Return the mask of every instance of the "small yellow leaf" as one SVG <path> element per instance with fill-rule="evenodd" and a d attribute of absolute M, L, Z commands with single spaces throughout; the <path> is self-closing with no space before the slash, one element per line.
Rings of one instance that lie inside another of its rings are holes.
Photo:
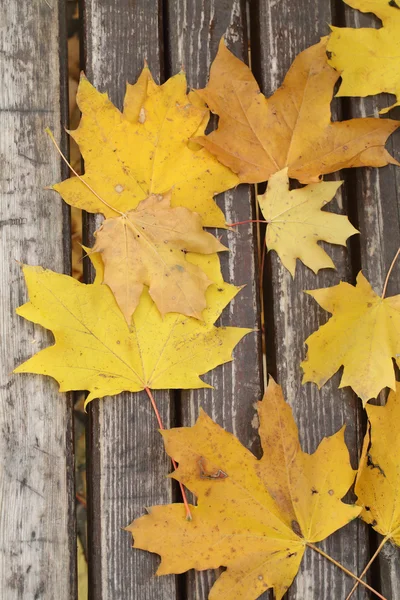
<path fill-rule="evenodd" d="M 193 105 L 186 94 L 187 85 L 184 73 L 179 73 L 160 86 L 155 84 L 146 66 L 136 85 L 128 87 L 124 115 L 111 103 L 106 94 L 101 94 L 83 76 L 79 84 L 77 100 L 82 116 L 79 127 L 70 133 L 79 146 L 85 161 L 85 173 L 82 179 L 95 191 L 97 196 L 80 180 L 74 177 L 53 186 L 70 205 L 79 207 L 89 212 L 103 213 L 108 219 L 136 208 L 140 202 L 152 194 L 163 194 L 172 189 L 172 207 L 182 206 L 200 214 L 204 226 L 225 227 L 225 218 L 213 199 L 214 195 L 237 185 L 239 178 L 204 149 L 194 150 L 188 141 L 200 131 L 204 130 L 204 122 L 208 115 L 207 108 Z"/>
<path fill-rule="evenodd" d="M 366 407 L 370 426 L 365 438 L 362 456 L 356 481 L 355 491 L 358 498 L 357 504 L 363 507 L 361 517 L 381 534 L 400 546 L 400 460 L 400 433 L 399 429 L 400 417 L 400 383 L 396 382 L 396 391 L 390 391 L 386 406 L 382 407 L 370 405 Z"/>
<path fill-rule="evenodd" d="M 228 51 L 222 40 L 211 70 L 208 86 L 199 92 L 212 111 L 219 115 L 218 129 L 197 140 L 237 174 L 242 182 L 256 183 L 267 180 L 275 173 L 288 166 L 288 176 L 304 183 L 312 183 L 318 181 L 321 175 L 331 173 L 344 168 L 362 166 L 383 166 L 389 163 L 399 164 L 385 149 L 385 143 L 389 135 L 399 127 L 400 122 L 389 119 L 361 118 L 332 123 L 330 106 L 335 84 L 340 75 L 327 64 L 326 55 L 327 38 L 322 38 L 321 42 L 309 48 L 297 56 L 286 76 L 283 85 L 268 99 L 261 94 L 258 86 L 249 68 Z"/>
<path fill-rule="evenodd" d="M 316 273 L 321 269 L 329 267 L 334 268 L 334 264 L 322 247 L 316 243 L 322 240 L 336 244 L 345 245 L 348 237 L 359 232 L 349 222 L 347 217 L 319 210 L 331 201 L 342 182 L 323 182 L 309 185 L 300 189 L 289 191 L 288 167 L 270 177 L 266 193 L 257 197 L 264 217 L 268 223 L 266 235 L 266 243 L 268 250 L 275 250 L 279 256 L 283 264 L 294 277 L 297 258 Z"/>
<path fill-rule="evenodd" d="M 275 598 L 280 600 L 291 584 L 299 568 L 307 543 L 320 541 L 359 515 L 361 508 L 344 504 L 341 500 L 353 482 L 354 476 L 344 439 L 344 429 L 323 440 L 313 455 L 305 454 L 300 447 L 297 430 L 290 408 L 285 402 L 280 387 L 271 379 L 264 400 L 258 403 L 261 439 L 264 453 L 260 461 L 231 434 L 223 430 L 202 411 L 195 425 L 188 428 L 178 428 L 162 432 L 167 452 L 180 465 L 173 475 L 197 496 L 199 505 L 191 507 L 192 521 L 186 521 L 184 505 L 180 504 L 152 507 L 148 514 L 134 521 L 127 529 L 133 535 L 135 547 L 160 554 L 162 559 L 157 574 L 181 573 L 193 568 L 200 570 L 227 567 L 210 591 L 209 600 L 253 600 L 270 588 L 274 588 Z"/>
<path fill-rule="evenodd" d="M 400 364 L 400 295 L 382 299 L 376 294 L 367 280 L 360 271 L 356 286 L 343 282 L 336 286 L 307 292 L 326 310 L 333 314 L 329 321 L 307 339 L 308 353 L 306 360 L 301 365 L 304 372 L 303 383 L 311 381 L 320 387 L 336 373 L 340 367 L 344 366 L 340 387 L 350 386 L 362 400 L 364 404 L 370 399 L 376 397 L 385 386 L 395 389 L 395 375 L 392 360 L 392 356 Z"/>
<path fill-rule="evenodd" d="M 186 258 L 200 267 L 213 282 L 206 292 L 207 306 L 203 313 L 204 322 L 175 313 L 169 313 L 163 319 L 147 291 L 143 292 L 130 329 L 109 287 L 100 283 L 100 276 L 93 284 L 85 285 L 70 277 L 37 267 L 25 266 L 24 270 L 30 301 L 16 310 L 18 314 L 53 331 L 56 344 L 41 351 L 15 369 L 16 373 L 26 372 L 49 375 L 60 383 L 60 391 L 86 390 L 90 392 L 86 404 L 93 399 L 126 391 L 139 391 L 147 387 L 154 389 L 183 389 L 211 387 L 200 379 L 200 375 L 230 360 L 233 349 L 243 336 L 252 330 L 233 327 L 214 327 L 214 323 L 224 308 L 241 289 L 223 282 L 217 255 L 204 256 L 193 253 Z M 96 265 L 102 262 L 97 253 L 91 255 Z"/>
<path fill-rule="evenodd" d="M 138 304 L 144 285 L 149 286 L 149 293 L 162 315 L 171 312 L 177 312 L 200 319 L 202 311 L 206 308 L 205 291 L 213 283 L 198 266 L 185 259 L 186 252 L 210 254 L 227 249 L 215 237 L 203 230 L 200 216 L 183 207 L 170 208 L 170 194 L 165 196 L 153 194 L 139 204 L 137 208 L 118 218 L 106 219 L 96 234 L 96 243 L 93 250 L 101 253 L 104 266 L 104 282 L 110 286 L 129 325 L 132 315 Z"/>
<path fill-rule="evenodd" d="M 365 13 L 374 13 L 382 22 L 383 26 L 379 29 L 362 27 L 358 29 L 331 27 L 332 31 L 327 47 L 330 65 L 340 72 L 342 82 L 337 96 L 359 96 L 363 97 L 384 92 L 394 94 L 397 98 L 397 102 L 393 106 L 379 111 L 383 113 L 400 104 L 400 3 L 395 0 L 344 0 L 348 5 Z"/>

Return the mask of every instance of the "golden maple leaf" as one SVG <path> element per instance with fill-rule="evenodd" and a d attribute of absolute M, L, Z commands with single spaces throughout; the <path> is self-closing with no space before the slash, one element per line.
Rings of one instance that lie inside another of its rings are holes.
<path fill-rule="evenodd" d="M 200 268 L 185 258 L 187 252 L 210 254 L 226 249 L 215 237 L 203 230 L 200 216 L 183 207 L 170 208 L 170 193 L 164 196 L 153 194 L 139 204 L 137 208 L 118 218 L 106 219 L 96 234 L 96 243 L 93 250 L 101 253 L 104 266 L 104 283 L 109 285 L 128 323 L 139 302 L 143 289 L 143 284 L 149 286 L 149 293 L 162 315 L 171 312 L 177 312 L 200 319 L 202 311 L 206 308 L 205 291 L 213 283 Z"/>
<path fill-rule="evenodd" d="M 128 326 L 109 287 L 100 283 L 103 279 L 101 256 L 97 253 L 90 255 L 97 269 L 95 284 L 84 285 L 70 277 L 37 267 L 25 266 L 24 270 L 30 301 L 17 309 L 17 314 L 54 332 L 55 344 L 41 351 L 15 369 L 16 373 L 33 373 L 50 375 L 60 383 L 60 391 L 86 390 L 90 392 L 85 404 L 94 399 L 127 391 L 136 392 L 146 388 L 159 389 L 184 389 L 210 387 L 198 376 L 232 359 L 232 350 L 243 336 L 252 330 L 233 327 L 216 328 L 213 324 L 225 307 L 240 289 L 222 281 L 218 256 L 187 255 L 187 259 L 200 267 L 214 283 L 206 291 L 207 307 L 203 313 L 204 322 L 172 312 L 163 319 L 145 288 L 132 320 L 132 329 Z"/>
<path fill-rule="evenodd" d="M 323 182 L 309 185 L 300 189 L 289 190 L 288 167 L 271 176 L 266 192 L 258 197 L 262 213 L 268 224 L 266 234 L 266 243 L 268 250 L 275 250 L 279 256 L 283 264 L 294 277 L 297 258 L 316 273 L 320 269 L 330 267 L 335 268 L 334 263 L 322 247 L 318 246 L 318 241 L 322 240 L 336 244 L 345 245 L 348 237 L 359 232 L 349 222 L 346 216 L 339 215 L 319 210 L 331 201 L 342 182 Z"/>
<path fill-rule="evenodd" d="M 384 407 L 370 405 L 366 407 L 370 426 L 365 437 L 362 455 L 356 481 L 355 491 L 358 498 L 357 504 L 363 508 L 361 515 L 362 519 L 368 523 L 385 538 L 384 543 L 389 540 L 400 546 L 400 469 L 399 465 L 400 447 L 400 437 L 398 425 L 400 421 L 400 383 L 396 381 L 396 391 L 391 391 Z"/>
<path fill-rule="evenodd" d="M 211 68 L 209 83 L 206 88 L 198 92 L 214 113 L 219 115 L 218 129 L 197 140 L 237 174 L 242 182 L 261 182 L 267 180 L 276 172 L 288 167 L 289 177 L 297 179 L 304 184 L 318 181 L 320 176 L 343 168 L 362 166 L 383 166 L 389 163 L 399 164 L 385 149 L 384 145 L 388 136 L 399 127 L 400 123 L 389 119 L 360 118 L 341 122 L 332 122 L 330 105 L 334 86 L 340 75 L 326 62 L 326 50 L 327 38 L 323 38 L 320 43 L 309 48 L 297 56 L 281 87 L 268 99 L 263 96 L 249 68 L 229 52 L 222 40 L 216 58 Z"/>
<path fill-rule="evenodd" d="M 394 105 L 379 112 L 385 113 L 395 106 L 400 105 L 400 3 L 393 0 L 344 0 L 348 5 L 365 13 L 373 13 L 382 21 L 383 27 L 378 29 L 364 27 L 359 29 L 331 27 L 332 31 L 327 47 L 330 64 L 336 69 L 340 71 L 342 82 L 337 96 L 359 96 L 363 97 L 384 92 L 396 95 L 397 101 Z"/>
<path fill-rule="evenodd" d="M 303 383 L 311 381 L 320 387 L 336 373 L 340 367 L 344 367 L 340 387 L 350 386 L 362 400 L 364 404 L 370 399 L 376 397 L 385 386 L 395 389 L 395 376 L 392 357 L 400 364 L 400 295 L 386 298 L 378 296 L 361 272 L 357 276 L 356 287 L 344 282 L 332 287 L 307 291 L 324 309 L 333 314 L 328 322 L 311 335 L 306 341 L 308 348 L 307 359 L 301 363 L 304 372 Z"/>
<path fill-rule="evenodd" d="M 126 117 L 111 103 L 106 94 L 101 94 L 83 76 L 79 85 L 77 99 L 82 116 L 79 128 L 69 133 L 79 146 L 85 161 L 85 173 L 82 180 L 73 177 L 53 186 L 68 204 L 91 212 L 104 214 L 107 218 L 114 217 L 136 208 L 139 203 L 151 194 L 163 194 L 172 189 L 172 206 L 184 206 L 200 214 L 204 226 L 225 227 L 224 215 L 213 200 L 213 195 L 238 185 L 237 176 L 219 162 L 203 148 L 195 150 L 193 144 L 188 143 L 191 137 L 203 131 L 208 112 L 205 107 L 200 107 L 198 99 L 194 105 L 186 94 L 187 85 L 184 73 L 177 74 L 161 86 L 155 85 L 146 66 L 137 85 L 127 89 Z"/>
<path fill-rule="evenodd" d="M 259 460 L 231 434 L 223 430 L 202 411 L 195 426 L 162 431 L 167 453 L 178 462 L 180 467 L 171 475 L 191 490 L 198 497 L 198 505 L 191 507 L 192 521 L 186 521 L 183 503 L 152 507 L 147 515 L 136 520 L 126 529 L 133 534 L 134 547 L 160 554 L 162 559 L 157 574 L 181 573 L 193 568 L 200 570 L 224 566 L 228 568 L 219 578 L 209 594 L 209 600 L 255 599 L 269 588 L 274 588 L 275 598 L 280 600 L 292 582 L 298 570 L 307 545 L 322 540 L 357 516 L 361 508 L 344 504 L 341 500 L 353 482 L 354 476 L 344 438 L 344 428 L 332 436 L 323 440 L 313 455 L 305 454 L 300 447 L 297 428 L 289 406 L 285 402 L 280 387 L 271 379 L 266 394 L 258 406 L 263 457 Z"/>

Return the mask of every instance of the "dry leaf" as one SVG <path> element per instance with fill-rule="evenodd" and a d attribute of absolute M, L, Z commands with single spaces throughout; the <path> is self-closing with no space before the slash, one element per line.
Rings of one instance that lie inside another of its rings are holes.
<path fill-rule="evenodd" d="M 198 497 L 198 505 L 191 508 L 192 521 L 186 521 L 184 505 L 180 504 L 152 507 L 147 515 L 135 521 L 127 528 L 134 536 L 134 547 L 160 554 L 162 559 L 157 574 L 181 573 L 193 568 L 200 570 L 224 566 L 228 568 L 219 578 L 209 594 L 209 600 L 253 600 L 269 588 L 274 588 L 275 598 L 280 600 L 294 579 L 308 542 L 320 541 L 356 517 L 361 509 L 340 502 L 354 479 L 344 438 L 344 428 L 331 437 L 324 439 L 313 455 L 305 454 L 300 447 L 297 429 L 290 408 L 284 401 L 281 388 L 271 380 L 264 398 L 259 404 L 260 432 L 264 455 L 260 461 L 231 434 L 223 430 L 202 411 L 194 427 L 162 431 L 167 451 L 180 465 L 173 475 Z"/>
<path fill-rule="evenodd" d="M 307 359 L 301 365 L 304 371 L 303 383 L 311 381 L 320 387 L 336 373 L 340 367 L 344 366 L 340 387 L 350 386 L 362 400 L 364 404 L 370 399 L 376 397 L 385 386 L 395 389 L 395 376 L 392 357 L 400 364 L 400 295 L 386 298 L 382 298 L 375 293 L 366 278 L 359 272 L 356 287 L 344 282 L 336 286 L 307 292 L 327 311 L 332 313 L 332 317 L 306 340 L 308 351 Z"/>
<path fill-rule="evenodd" d="M 400 3 L 393 0 L 344 0 L 348 5 L 365 13 L 373 13 L 382 21 L 383 27 L 378 29 L 365 27 L 357 29 L 332 27 L 332 32 L 327 47 L 330 64 L 336 69 L 340 71 L 342 82 L 337 96 L 359 96 L 363 97 L 384 92 L 396 95 L 397 101 L 394 105 L 380 111 L 383 113 L 400 104 L 400 69 L 399 65 L 400 49 Z"/>
<path fill-rule="evenodd" d="M 324 182 L 309 185 L 300 189 L 289 190 L 288 168 L 271 175 L 266 192 L 257 197 L 264 217 L 268 223 L 266 235 L 266 243 L 268 250 L 275 250 L 279 256 L 283 264 L 294 277 L 297 258 L 316 273 L 321 269 L 329 267 L 335 268 L 334 263 L 322 247 L 318 246 L 318 242 L 322 240 L 335 244 L 345 245 L 348 237 L 359 232 L 349 222 L 346 216 L 321 211 L 322 207 L 332 200 L 337 190 L 341 185 L 342 181 Z"/>
<path fill-rule="evenodd" d="M 183 207 L 171 208 L 169 194 L 164 197 L 160 195 L 152 195 L 140 203 L 137 208 L 118 218 L 105 220 L 96 235 L 96 243 L 93 250 L 101 252 L 104 265 L 104 283 L 109 285 L 129 325 L 132 315 L 138 304 L 144 285 L 149 286 L 149 293 L 162 315 L 171 312 L 177 312 L 200 319 L 202 312 L 206 306 L 205 291 L 213 283 L 200 268 L 185 258 L 187 252 L 210 254 L 226 249 L 215 237 L 203 230 L 200 216 Z"/>
<path fill-rule="evenodd" d="M 387 403 L 384 407 L 369 405 L 366 408 L 370 425 L 364 441 L 363 452 L 357 476 L 355 489 L 358 499 L 357 504 L 363 507 L 361 517 L 377 531 L 389 540 L 400 546 L 400 505 L 399 501 L 400 493 L 400 436 L 399 432 L 400 412 L 400 383 L 396 382 L 396 391 L 390 391 Z"/>
<path fill-rule="evenodd" d="M 138 82 L 132 89 L 128 87 L 126 111 L 126 117 L 110 102 L 106 94 L 101 94 L 83 76 L 80 82 L 77 99 L 82 115 L 80 126 L 70 134 L 78 144 L 85 161 L 84 181 L 97 193 L 95 194 L 81 181 L 74 177 L 54 186 L 66 202 L 90 212 L 103 213 L 108 219 L 136 208 L 140 202 L 152 194 L 162 194 L 172 190 L 172 206 L 183 206 L 200 214 L 204 226 L 225 227 L 224 216 L 213 200 L 213 195 L 238 185 L 238 178 L 203 148 L 197 151 L 187 141 L 201 130 L 209 113 L 205 108 L 191 103 L 186 93 L 187 85 L 185 75 L 181 72 L 161 86 L 155 84 L 146 66 Z"/>
<path fill-rule="evenodd" d="M 98 269 L 95 284 L 85 285 L 70 277 L 37 267 L 25 266 L 24 269 L 30 300 L 16 311 L 20 315 L 53 331 L 56 344 L 41 351 L 15 369 L 16 373 L 37 373 L 51 376 L 60 383 L 60 391 L 86 390 L 90 392 L 85 404 L 94 399 L 127 391 L 136 392 L 148 387 L 154 389 L 198 388 L 210 386 L 202 381 L 198 376 L 230 360 L 233 349 L 243 336 L 251 330 L 233 327 L 216 328 L 213 324 L 225 307 L 240 289 L 224 282 L 220 273 L 218 256 L 187 255 L 187 259 L 201 268 L 215 283 L 208 288 L 206 295 L 207 307 L 203 313 L 204 322 L 174 313 L 162 317 L 145 288 L 135 312 L 130 330 L 109 287 L 100 283 L 103 279 L 101 257 L 97 252 L 90 256 Z"/>
<path fill-rule="evenodd" d="M 218 129 L 199 141 L 222 162 L 231 168 L 243 182 L 261 182 L 267 180 L 276 172 L 288 167 L 289 176 L 305 183 L 317 182 L 320 176 L 343 168 L 362 166 L 383 166 L 389 163 L 398 164 L 383 147 L 387 137 L 399 127 L 400 123 L 389 119 L 364 118 L 332 123 L 330 106 L 334 86 L 340 75 L 326 63 L 326 37 L 320 43 L 309 48 L 297 56 L 281 87 L 268 100 L 262 95 L 255 80 L 248 67 L 229 52 L 222 41 L 216 58 L 211 68 L 209 85 L 199 92 L 214 113 L 219 115 Z"/>

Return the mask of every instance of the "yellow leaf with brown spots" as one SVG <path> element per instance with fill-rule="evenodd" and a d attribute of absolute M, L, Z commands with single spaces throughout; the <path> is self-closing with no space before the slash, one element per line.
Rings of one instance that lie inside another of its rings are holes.
<path fill-rule="evenodd" d="M 171 312 L 177 312 L 200 319 L 202 311 L 206 308 L 205 291 L 213 282 L 198 266 L 186 260 L 186 252 L 210 254 L 227 249 L 215 237 L 203 230 L 200 216 L 183 207 L 170 208 L 170 193 L 164 196 L 153 194 L 139 204 L 137 208 L 118 218 L 106 219 L 96 234 L 96 243 L 93 250 L 101 253 L 104 266 L 104 283 L 109 285 L 129 325 L 132 315 L 138 304 L 144 285 L 148 286 L 150 295 L 162 315 Z"/>
<path fill-rule="evenodd" d="M 331 104 L 334 86 L 340 75 L 327 63 L 326 54 L 327 38 L 323 38 L 320 43 L 312 46 L 297 56 L 286 76 L 282 86 L 268 99 L 262 95 L 255 79 L 248 67 L 227 50 L 222 40 L 216 58 L 212 64 L 209 83 L 206 88 L 198 92 L 213 112 L 219 116 L 218 129 L 199 139 L 200 143 L 237 174 L 242 182 L 255 183 L 267 180 L 275 173 L 288 166 L 288 177 L 297 179 L 304 184 L 318 181 L 320 176 L 350 167 L 369 166 L 381 167 L 389 163 L 399 164 L 385 149 L 385 143 L 389 135 L 399 127 L 400 122 L 388 119 L 362 118 L 338 122 L 331 122 Z"/>
<path fill-rule="evenodd" d="M 97 269 L 96 283 L 87 285 L 70 277 L 37 267 L 25 266 L 24 271 L 30 300 L 16 311 L 19 315 L 52 331 L 55 338 L 55 344 L 42 350 L 15 369 L 15 373 L 35 373 L 51 376 L 60 383 L 60 391 L 89 390 L 86 404 L 93 399 L 128 391 L 135 392 L 147 387 L 153 389 L 185 389 L 211 387 L 198 377 L 219 365 L 232 360 L 233 347 L 251 330 L 235 327 L 215 327 L 214 323 L 225 307 L 241 289 L 222 281 L 218 255 L 187 254 L 186 259 L 199 267 L 213 283 L 206 291 L 207 308 L 203 312 L 203 321 L 170 312 L 163 318 L 145 288 L 129 328 L 109 286 L 100 284 L 103 279 L 103 267 L 100 254 L 92 253 L 91 258 Z"/>
<path fill-rule="evenodd" d="M 260 423 L 259 432 L 264 453 L 260 461 L 231 434 L 223 430 L 202 411 L 194 427 L 172 429 L 162 433 L 168 454 L 178 462 L 179 466 L 172 476 L 181 482 L 197 496 L 197 506 L 191 506 L 192 521 L 186 520 L 184 504 L 151 507 L 147 515 L 136 520 L 126 529 L 133 534 L 134 547 L 161 554 L 161 562 L 157 574 L 182 573 L 192 568 L 200 570 L 227 567 L 212 588 L 208 600 L 255 600 L 268 588 L 274 588 L 275 598 L 280 600 L 295 578 L 308 543 L 320 541 L 358 516 L 361 509 L 353 505 L 346 505 L 341 500 L 351 486 L 355 474 L 350 465 L 348 451 L 344 441 L 344 428 L 321 443 L 313 455 L 301 451 L 297 428 L 289 406 L 285 402 L 280 387 L 271 379 L 264 400 L 258 403 Z"/>
<path fill-rule="evenodd" d="M 362 455 L 356 480 L 355 491 L 358 498 L 357 503 L 362 509 L 361 518 L 368 523 L 385 538 L 385 542 L 390 540 L 400 547 L 400 432 L 398 424 L 400 423 L 400 383 L 396 381 L 396 390 L 390 392 L 385 406 L 375 406 L 370 404 L 366 406 L 369 422 L 369 428 L 365 437 Z"/>
<path fill-rule="evenodd" d="M 106 218 L 114 217 L 133 209 L 151 194 L 163 194 L 172 190 L 171 205 L 185 207 L 200 214 L 203 226 L 225 227 L 225 220 L 222 212 L 213 199 L 214 195 L 236 186 L 238 182 L 238 177 L 206 150 L 190 142 L 191 138 L 203 132 L 209 115 L 208 110 L 197 98 L 193 104 L 187 93 L 187 83 L 183 72 L 174 76 L 161 86 L 155 84 L 146 66 L 134 87 L 128 85 L 124 115 L 111 103 L 106 94 L 99 93 L 83 75 L 79 84 L 77 100 L 82 116 L 79 128 L 69 133 L 78 144 L 85 163 L 85 173 L 82 180 L 73 177 L 53 186 L 67 203 L 93 213 L 102 213 Z"/>

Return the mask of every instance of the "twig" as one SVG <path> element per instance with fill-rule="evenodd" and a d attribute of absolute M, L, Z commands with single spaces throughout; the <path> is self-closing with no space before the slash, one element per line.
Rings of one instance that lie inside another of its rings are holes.
<path fill-rule="evenodd" d="M 144 387 L 145 390 L 149 398 L 157 419 L 160 430 L 166 430 L 162 422 L 161 417 L 159 412 L 154 398 L 151 391 L 148 387 Z M 186 510 L 186 519 L 191 522 L 192 518 L 190 509 L 185 490 L 182 483 L 180 481 L 179 484 L 181 490 L 183 502 Z M 171 457 L 172 464 L 176 470 L 178 467 L 176 461 Z"/>
<path fill-rule="evenodd" d="M 359 577 L 362 578 L 366 573 L 375 559 L 378 555 L 384 545 L 390 538 L 389 536 L 385 536 L 379 545 L 377 549 L 367 564 L 362 572 Z M 359 582 L 357 581 L 346 598 L 346 600 L 349 600 L 352 595 L 357 588 L 359 584 Z"/>
<path fill-rule="evenodd" d="M 399 247 L 393 259 L 387 274 L 384 284 L 382 295 L 382 299 L 386 298 L 385 297 L 386 292 L 389 279 L 392 271 L 394 267 L 396 261 L 400 253 L 400 247 Z"/>
<path fill-rule="evenodd" d="M 377 591 L 366 583 L 345 567 L 312 543 L 307 542 L 307 546 L 320 554 L 325 558 L 334 564 L 348 575 L 354 579 L 372 592 L 382 600 L 388 600 Z"/>

